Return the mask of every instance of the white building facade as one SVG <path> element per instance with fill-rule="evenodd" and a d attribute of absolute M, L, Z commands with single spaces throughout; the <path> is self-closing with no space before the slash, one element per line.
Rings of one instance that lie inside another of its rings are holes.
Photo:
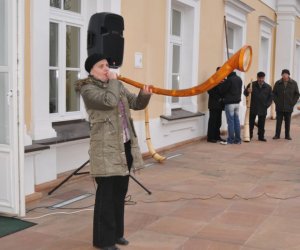
<path fill-rule="evenodd" d="M 125 20 L 125 34 L 131 35 L 133 28 L 126 26 L 126 18 L 133 18 L 122 13 L 127 11 L 126 1 L 118 0 L 72 0 L 0 0 L 0 107 L 1 111 L 0 122 L 0 212 L 11 214 L 25 215 L 25 197 L 34 197 L 38 192 L 39 187 L 48 183 L 51 187 L 60 174 L 76 169 L 88 159 L 89 142 L 85 108 L 81 99 L 74 91 L 73 84 L 76 80 L 88 76 L 83 67 L 86 56 L 88 22 L 92 14 L 99 12 L 111 12 L 122 15 Z M 300 80 L 300 26 L 300 0 L 276 0 L 252 1 L 226 0 L 218 4 L 227 21 L 228 48 L 231 55 L 246 44 L 252 45 L 252 39 L 257 39 L 253 58 L 256 62 L 252 73 L 262 70 L 266 72 L 268 83 L 279 79 L 282 68 L 289 68 L 292 76 L 299 84 Z M 204 22 L 208 0 L 167 0 L 154 2 L 154 5 L 162 6 L 164 15 L 163 40 L 164 53 L 160 58 L 163 66 L 162 87 L 172 89 L 181 89 L 196 86 L 200 80 L 204 71 L 207 79 L 213 72 L 202 61 L 207 52 L 203 48 L 201 40 L 208 30 L 207 25 L 213 29 L 214 24 Z M 166 97 L 153 104 L 163 107 L 160 114 L 154 113 L 150 120 L 150 125 L 154 146 L 160 149 L 206 136 L 208 113 L 207 108 L 202 108 L 206 95 L 187 98 Z M 144 121 L 140 117 L 135 122 L 141 148 L 144 154 L 148 151 L 145 140 Z M 147 76 L 147 67 L 151 58 L 150 53 L 136 52 L 143 61 L 141 71 Z M 227 61 L 225 36 L 217 48 L 221 53 L 219 64 Z M 246 73 L 239 73 L 245 83 L 253 76 Z M 171 119 L 178 110 L 188 116 Z M 149 49 L 145 42 L 140 50 L 155 50 L 155 47 Z M 137 7 L 149 4 L 145 0 L 136 3 Z M 258 15 L 255 25 L 249 21 L 254 15 Z M 223 33 L 222 23 L 219 24 L 217 33 Z M 241 104 L 241 111 L 245 110 L 244 100 Z M 276 21 L 271 17 L 270 12 L 277 16 Z M 244 112 L 241 112 L 241 120 L 244 121 Z M 126 61 L 124 74 L 129 65 Z M 142 65 L 136 65 L 135 71 Z M 86 128 L 87 134 L 81 133 Z M 137 40 L 136 47 L 141 46 Z M 257 14 L 265 11 L 265 15 Z"/>

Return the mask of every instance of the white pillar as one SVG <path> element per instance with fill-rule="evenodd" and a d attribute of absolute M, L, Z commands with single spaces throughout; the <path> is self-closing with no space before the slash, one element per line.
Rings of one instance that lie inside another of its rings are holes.
<path fill-rule="evenodd" d="M 31 0 L 31 68 L 32 90 L 31 96 L 32 102 L 31 106 L 32 108 L 32 139 L 35 140 L 50 138 L 56 136 L 56 132 L 52 127 L 49 111 L 49 8 L 49 1 L 39 0 Z"/>
<path fill-rule="evenodd" d="M 295 41 L 295 22 L 297 13 L 296 8 L 296 2 L 292 5 L 286 5 L 286 1 L 280 0 L 278 1 L 277 22 L 276 42 L 275 55 L 275 81 L 281 77 L 281 73 L 282 69 L 289 69 L 292 76 L 293 72 L 294 53 Z"/>

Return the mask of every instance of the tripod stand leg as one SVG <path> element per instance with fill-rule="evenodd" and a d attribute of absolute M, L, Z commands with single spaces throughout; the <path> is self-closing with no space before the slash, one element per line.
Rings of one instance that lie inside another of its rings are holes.
<path fill-rule="evenodd" d="M 128 176 L 131 178 L 140 186 L 150 195 L 152 194 L 151 191 L 150 191 L 144 186 L 134 177 L 131 175 Z"/>
<path fill-rule="evenodd" d="M 48 191 L 48 195 L 50 195 L 56 190 L 60 187 L 66 182 L 74 175 L 78 175 L 82 173 L 78 173 L 88 162 L 89 164 L 89 160 L 87 161 L 78 168 L 66 178 L 58 185 L 49 192 Z M 86 173 L 88 173 L 87 171 Z"/>

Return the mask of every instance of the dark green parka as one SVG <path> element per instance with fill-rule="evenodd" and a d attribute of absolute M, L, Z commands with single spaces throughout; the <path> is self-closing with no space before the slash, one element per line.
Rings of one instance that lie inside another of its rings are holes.
<path fill-rule="evenodd" d="M 143 109 L 148 105 L 151 95 L 140 91 L 138 96 L 128 91 L 119 80 L 110 80 L 106 83 L 89 76 L 87 79 L 79 80 L 76 84 L 76 91 L 79 91 L 83 98 L 88 115 L 91 127 L 90 136 L 90 148 L 89 152 L 90 158 L 91 175 L 95 177 L 104 176 L 129 175 L 126 159 L 123 138 L 123 132 L 121 116 L 118 105 L 121 99 L 124 104 L 128 127 L 129 127 L 131 143 L 131 151 L 133 158 L 132 169 L 138 169 L 143 167 L 143 162 L 131 116 L 130 109 L 137 110 Z"/>
<path fill-rule="evenodd" d="M 276 106 L 276 111 L 283 112 L 293 112 L 294 105 L 296 104 L 299 98 L 299 91 L 298 87 L 297 82 L 290 78 L 285 87 L 283 80 L 281 79 L 276 82 L 273 89 L 273 99 Z"/>

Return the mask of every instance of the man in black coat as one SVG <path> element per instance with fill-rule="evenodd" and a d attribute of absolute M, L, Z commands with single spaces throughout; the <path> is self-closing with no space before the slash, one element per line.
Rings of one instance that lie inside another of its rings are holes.
<path fill-rule="evenodd" d="M 227 141 L 223 139 L 222 139 L 220 135 L 220 130 L 222 123 L 222 110 L 224 109 L 224 105 L 222 101 L 222 97 L 219 90 L 224 80 L 221 83 L 208 91 L 209 97 L 208 103 L 209 115 L 208 125 L 207 136 L 207 141 L 210 142 L 215 143 L 218 141 Z M 221 67 L 219 67 L 215 70 L 217 70 Z"/>
<path fill-rule="evenodd" d="M 227 121 L 228 129 L 228 133 L 227 144 L 241 144 L 240 128 L 239 111 L 239 104 L 241 100 L 242 88 L 242 81 L 240 77 L 235 72 L 231 72 L 220 88 L 220 92 L 223 97 L 223 101 L 225 105 L 225 112 Z M 226 143 L 221 142 L 224 146 Z"/>
<path fill-rule="evenodd" d="M 250 140 L 253 136 L 253 132 L 256 116 L 258 116 L 258 137 L 259 141 L 267 142 L 264 136 L 265 132 L 265 121 L 268 107 L 272 104 L 272 89 L 265 81 L 265 72 L 257 72 L 257 81 L 255 81 L 251 84 L 248 84 L 247 88 L 244 91 L 244 95 L 247 96 L 251 93 L 251 99 L 249 119 Z"/>
<path fill-rule="evenodd" d="M 290 128 L 291 116 L 293 109 L 299 98 L 299 91 L 298 87 L 297 82 L 290 78 L 290 73 L 288 69 L 283 69 L 281 74 L 282 78 L 275 83 L 273 90 L 273 97 L 276 107 L 276 130 L 275 135 L 272 139 L 279 139 L 280 137 L 282 121 L 285 120 L 285 139 L 289 140 L 293 139 L 290 136 Z"/>

